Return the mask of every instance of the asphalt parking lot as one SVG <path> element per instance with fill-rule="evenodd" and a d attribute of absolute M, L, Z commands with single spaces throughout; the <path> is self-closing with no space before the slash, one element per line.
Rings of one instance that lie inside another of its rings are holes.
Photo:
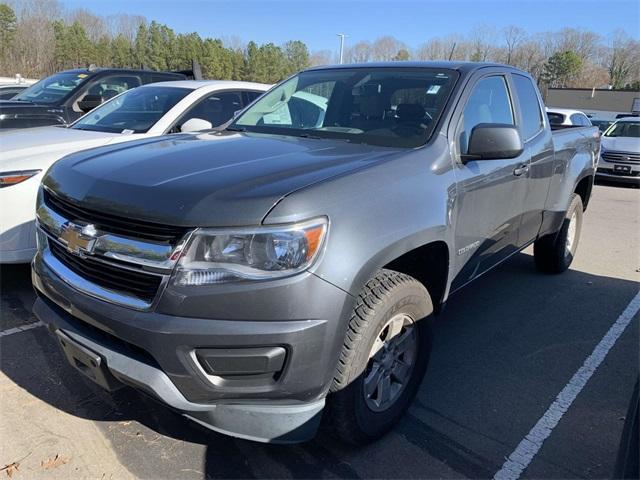
<path fill-rule="evenodd" d="M 640 189 L 598 184 L 586 215 L 579 248 L 571 270 L 560 276 L 546 276 L 535 272 L 530 250 L 518 255 L 451 299 L 444 314 L 437 319 L 435 347 L 427 376 L 410 412 L 393 432 L 377 443 L 361 449 L 344 446 L 322 433 L 313 441 L 299 446 L 264 445 L 234 439 L 204 430 L 127 388 L 111 396 L 76 373 L 66 362 L 49 332 L 37 324 L 30 311 L 33 300 L 28 267 L 16 266 L 1 268 L 0 379 L 0 467 L 14 478 L 320 478 L 491 478 L 546 411 L 638 292 L 640 270 Z M 638 372 L 638 314 L 629 324 L 522 475 L 528 478 L 610 478 L 628 403 Z"/>

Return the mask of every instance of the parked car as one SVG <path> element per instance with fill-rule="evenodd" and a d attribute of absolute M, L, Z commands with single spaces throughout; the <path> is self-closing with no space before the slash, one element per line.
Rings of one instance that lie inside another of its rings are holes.
<path fill-rule="evenodd" d="M 183 73 L 125 69 L 99 68 L 93 67 L 86 69 L 77 69 L 60 72 L 41 80 L 18 94 L 10 100 L 0 100 L 0 130 L 54 125 L 69 124 L 102 103 L 129 89 L 145 84 L 173 80 L 183 80 L 189 78 Z"/>
<path fill-rule="evenodd" d="M 16 95 L 35 83 L 37 80 L 23 78 L 21 75 L 17 75 L 14 77 L 0 77 L 0 100 L 7 100 L 12 98 Z"/>
<path fill-rule="evenodd" d="M 16 83 L 0 83 L 0 100 L 7 100 L 11 99 L 21 92 L 29 87 L 29 85 Z"/>
<path fill-rule="evenodd" d="M 640 117 L 628 117 L 619 119 L 603 133 L 601 143 L 601 152 L 597 168 L 597 177 L 622 182 L 640 184 Z"/>
<path fill-rule="evenodd" d="M 132 141 L 170 133 L 198 131 L 218 126 L 230 120 L 236 111 L 240 110 L 268 89 L 269 85 L 246 82 L 222 81 L 196 81 L 184 80 L 145 85 L 125 92 L 95 109 L 68 127 L 54 126 L 6 131 L 0 134 L 0 203 L 12 207 L 0 209 L 0 263 L 26 263 L 32 260 L 36 249 L 35 226 L 35 201 L 39 184 L 47 168 L 65 155 L 94 147 Z"/>
<path fill-rule="evenodd" d="M 636 117 L 640 116 L 640 113 L 636 112 L 632 112 L 628 113 L 622 113 L 616 114 L 615 118 L 616 120 L 629 117 Z"/>
<path fill-rule="evenodd" d="M 55 334 L 68 359 L 81 372 L 109 390 L 125 383 L 148 393 L 204 426 L 238 437 L 267 442 L 297 442 L 313 437 L 321 419 L 343 439 L 358 444 L 373 441 L 391 428 L 410 404 L 425 373 L 431 349 L 431 319 L 453 292 L 533 243 L 536 266 L 544 272 L 560 273 L 568 268 L 577 250 L 583 216 L 592 188 L 600 140 L 595 127 L 574 127 L 552 132 L 535 83 L 527 73 L 509 66 L 458 62 L 402 62 L 313 68 L 294 75 L 255 101 L 222 131 L 160 138 L 70 155 L 53 165 L 43 179 L 37 202 L 39 250 L 32 264 L 34 284 L 39 296 L 33 311 Z"/>
<path fill-rule="evenodd" d="M 591 121 L 584 112 L 577 110 L 553 108 L 548 108 L 547 106 L 546 110 L 549 121 L 552 125 L 559 126 L 590 126 L 592 125 Z"/>

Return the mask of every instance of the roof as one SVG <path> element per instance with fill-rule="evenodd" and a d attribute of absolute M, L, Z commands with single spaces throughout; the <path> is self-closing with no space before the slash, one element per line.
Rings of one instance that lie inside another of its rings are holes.
<path fill-rule="evenodd" d="M 107 67 L 109 68 L 99 67 L 94 67 L 90 68 L 81 68 L 65 70 L 57 73 L 88 73 L 92 74 L 99 73 L 145 73 L 168 74 L 172 74 L 178 76 L 184 76 L 184 73 L 179 72 L 161 71 L 152 70 L 146 69 L 124 68 L 115 68 Z"/>
<path fill-rule="evenodd" d="M 212 90 L 225 89 L 240 89 L 266 91 L 273 86 L 271 85 L 251 82 L 220 80 L 177 80 L 175 81 L 170 81 L 158 82 L 144 85 L 137 88 L 145 88 L 151 86 L 162 86 L 178 88 L 182 88 L 194 90 L 202 88 L 207 88 Z"/>
<path fill-rule="evenodd" d="M 520 70 L 512 66 L 497 63 L 481 62 L 455 61 L 390 61 L 388 62 L 375 62 L 329 65 L 319 66 L 310 68 L 309 70 L 336 69 L 337 68 L 383 68 L 387 67 L 404 68 L 423 68 L 446 69 L 456 70 L 465 73 L 488 67 L 498 67 L 513 70 Z"/>

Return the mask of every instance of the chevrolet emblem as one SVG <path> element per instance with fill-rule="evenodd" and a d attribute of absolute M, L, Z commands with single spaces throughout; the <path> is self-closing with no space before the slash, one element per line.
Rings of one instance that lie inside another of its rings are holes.
<path fill-rule="evenodd" d="M 59 239 L 66 247 L 69 252 L 77 255 L 81 255 L 85 253 L 91 253 L 93 249 L 97 236 L 97 231 L 94 225 L 78 225 L 71 222 L 67 222 L 62 226 L 62 230 Z"/>

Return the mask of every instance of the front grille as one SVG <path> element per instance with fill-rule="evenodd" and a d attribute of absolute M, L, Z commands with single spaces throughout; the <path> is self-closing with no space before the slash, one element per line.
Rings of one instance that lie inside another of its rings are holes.
<path fill-rule="evenodd" d="M 121 292 L 151 304 L 162 282 L 162 276 L 149 273 L 128 270 L 86 257 L 80 257 L 68 252 L 66 248 L 51 239 L 48 244 L 52 254 L 69 269 L 85 279 L 99 286 L 112 291 Z"/>
<path fill-rule="evenodd" d="M 165 242 L 174 246 L 183 236 L 188 229 L 181 227 L 169 226 L 117 216 L 82 207 L 44 189 L 44 200 L 48 207 L 67 219 L 75 222 L 79 221 L 94 224 L 98 230 L 143 240 L 150 240 L 154 242 Z"/>
<path fill-rule="evenodd" d="M 624 164 L 640 164 L 640 153 L 624 152 L 606 151 L 602 153 L 603 159 L 608 162 Z"/>

